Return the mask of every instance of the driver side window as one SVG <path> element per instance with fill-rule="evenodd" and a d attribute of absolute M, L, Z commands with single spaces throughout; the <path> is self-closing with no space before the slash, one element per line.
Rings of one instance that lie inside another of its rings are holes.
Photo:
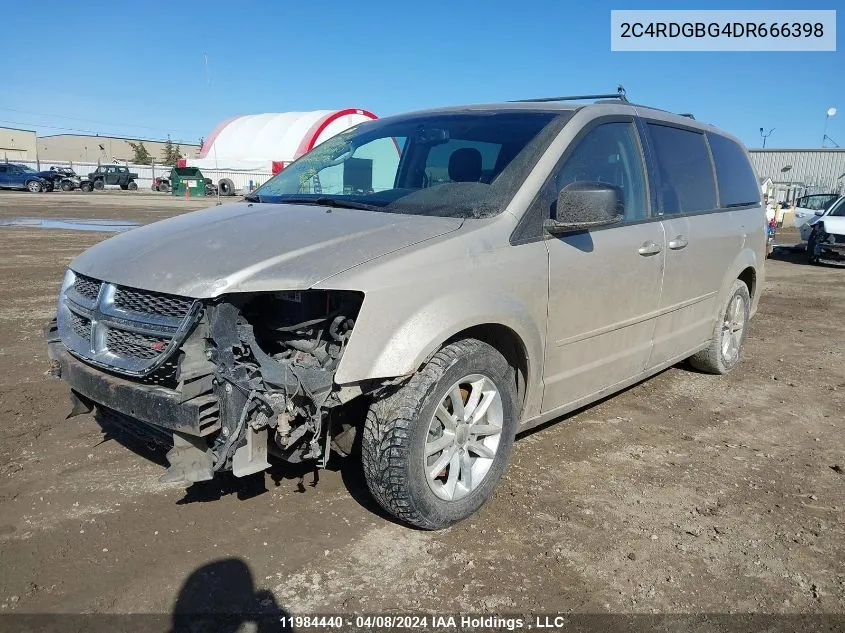
<path fill-rule="evenodd" d="M 647 218 L 645 175 L 635 129 L 633 123 L 623 122 L 613 122 L 599 125 L 580 140 L 574 150 L 559 169 L 554 178 L 554 196 L 566 186 L 576 182 L 599 182 L 614 185 L 622 190 L 624 207 L 624 221 L 632 221 Z M 557 218 L 565 220 L 566 210 L 560 209 Z"/>

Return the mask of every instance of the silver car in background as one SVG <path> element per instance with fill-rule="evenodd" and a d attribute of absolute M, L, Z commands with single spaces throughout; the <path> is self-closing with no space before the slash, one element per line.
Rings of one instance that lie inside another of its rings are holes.
<path fill-rule="evenodd" d="M 642 380 L 684 359 L 706 372 L 726 373 L 736 365 L 763 283 L 766 237 L 759 188 L 744 147 L 732 136 L 693 119 L 615 99 L 582 105 L 553 100 L 458 107 L 412 113 L 362 124 L 324 142 L 240 202 L 178 216 L 107 239 L 74 259 L 63 283 L 49 345 L 59 373 L 73 391 L 77 411 L 91 411 L 168 443 L 170 467 L 162 479 L 187 483 L 209 479 L 226 469 L 241 477 L 267 469 L 270 457 L 325 465 L 331 453 L 360 458 L 371 493 L 385 509 L 404 522 L 427 529 L 444 528 L 474 513 L 489 497 L 503 473 L 517 432 L 539 425 Z"/>

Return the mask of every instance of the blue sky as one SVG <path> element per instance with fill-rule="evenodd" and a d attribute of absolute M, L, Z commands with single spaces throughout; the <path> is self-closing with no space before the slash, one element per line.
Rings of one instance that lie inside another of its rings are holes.
<path fill-rule="evenodd" d="M 837 52 L 795 53 L 635 53 L 610 51 L 610 10 L 697 8 L 684 2 L 564 1 L 475 2 L 454 0 L 341 2 L 278 1 L 129 4 L 74 3 L 72 9 L 30 27 L 4 32 L 3 50 L 20 56 L 0 74 L 0 125 L 36 129 L 41 135 L 80 130 L 104 134 L 197 141 L 223 119 L 239 114 L 363 106 L 381 116 L 432 106 L 554 95 L 613 91 L 622 82 L 632 101 L 680 112 L 692 112 L 699 118 L 729 130 L 754 148 L 760 145 L 759 127 L 775 128 L 767 147 L 820 147 L 827 109 L 835 105 L 840 112 L 828 122 L 827 134 L 845 148 L 845 44 L 840 34 Z M 742 3 L 742 9 L 836 9 L 839 2 L 824 0 L 811 4 L 754 0 Z M 21 2 L 2 9 L 8 23 L 30 24 Z M 709 2 L 698 8 L 736 8 L 732 2 Z M 844 11 L 839 7 L 837 30 L 842 33 Z"/>

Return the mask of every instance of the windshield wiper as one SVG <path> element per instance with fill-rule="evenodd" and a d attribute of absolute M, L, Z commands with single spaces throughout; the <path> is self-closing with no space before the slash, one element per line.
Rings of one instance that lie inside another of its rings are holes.
<path fill-rule="evenodd" d="M 334 207 L 335 208 L 341 208 L 376 211 L 383 211 L 382 207 L 348 200 L 325 197 L 320 197 L 316 198 L 286 198 L 278 200 L 278 203 L 285 204 L 305 204 Z"/>

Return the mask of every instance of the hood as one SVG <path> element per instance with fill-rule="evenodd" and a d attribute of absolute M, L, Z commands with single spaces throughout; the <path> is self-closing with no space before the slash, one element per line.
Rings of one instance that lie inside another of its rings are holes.
<path fill-rule="evenodd" d="M 306 289 L 318 282 L 357 265 L 425 240 L 457 230 L 462 224 L 462 219 L 418 216 L 302 205 L 238 203 L 216 207 L 179 216 L 134 229 L 106 240 L 85 251 L 71 262 L 70 268 L 79 273 L 121 285 L 196 298 L 208 298 L 231 292 L 245 292 Z"/>
<path fill-rule="evenodd" d="M 818 221 L 823 223 L 825 232 L 829 234 L 845 235 L 845 216 L 824 216 L 818 219 Z"/>

